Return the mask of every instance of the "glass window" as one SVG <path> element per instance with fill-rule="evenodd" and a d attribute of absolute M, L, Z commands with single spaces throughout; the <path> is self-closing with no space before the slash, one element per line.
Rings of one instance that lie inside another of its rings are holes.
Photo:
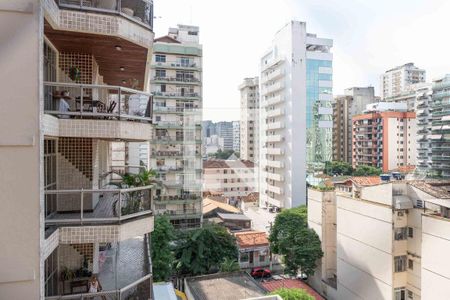
<path fill-rule="evenodd" d="M 240 255 L 240 262 L 248 262 L 249 260 L 249 253 L 247 252 L 241 252 Z"/>
<path fill-rule="evenodd" d="M 166 76 L 166 70 L 158 69 L 156 69 L 155 72 L 155 77 L 165 78 Z"/>
<path fill-rule="evenodd" d="M 395 240 L 406 240 L 407 238 L 407 228 L 405 227 L 401 227 L 403 228 L 395 228 L 394 231 L 394 236 Z"/>
<path fill-rule="evenodd" d="M 166 62 L 166 55 L 157 55 L 159 54 L 155 55 L 155 61 L 158 62 Z"/>
<path fill-rule="evenodd" d="M 413 228 L 412 227 L 408 227 L 408 236 L 409 238 L 413 238 Z"/>
<path fill-rule="evenodd" d="M 405 288 L 396 288 L 395 291 L 395 300 L 405 300 L 406 298 Z"/>
<path fill-rule="evenodd" d="M 404 272 L 406 269 L 406 260 L 407 260 L 406 256 L 398 256 L 394 257 L 394 272 Z"/>
<path fill-rule="evenodd" d="M 414 261 L 412 259 L 408 259 L 408 269 L 414 270 L 413 269 Z"/>

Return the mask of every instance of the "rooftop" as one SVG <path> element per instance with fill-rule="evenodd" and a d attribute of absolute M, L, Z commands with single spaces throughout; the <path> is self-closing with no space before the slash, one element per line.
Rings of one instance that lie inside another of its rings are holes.
<path fill-rule="evenodd" d="M 362 177 L 352 177 L 348 180 L 350 180 L 355 184 L 359 186 L 370 186 L 377 185 L 382 183 L 380 176 L 367 176 Z"/>
<path fill-rule="evenodd" d="M 203 162 L 203 167 L 204 169 L 211 168 L 217 169 L 234 168 L 232 169 L 241 168 L 254 168 L 254 163 L 248 160 L 227 160 L 215 159 L 211 159 Z"/>
<path fill-rule="evenodd" d="M 256 283 L 256 282 L 247 272 L 235 272 L 233 273 L 220 273 L 208 275 L 186 278 L 186 289 L 189 289 L 194 299 L 199 300 L 234 300 L 245 299 L 253 297 L 257 297 L 265 295 L 267 291 Z"/>
<path fill-rule="evenodd" d="M 240 213 L 239 209 L 231 205 L 224 203 L 219 202 L 208 198 L 204 198 L 203 201 L 203 214 L 206 214 L 213 211 L 213 210 L 218 209 L 231 213 Z"/>
<path fill-rule="evenodd" d="M 243 214 L 218 213 L 216 214 L 223 220 L 235 220 L 250 221 L 251 219 Z"/>
<path fill-rule="evenodd" d="M 269 241 L 268 240 L 267 235 L 265 232 L 255 231 L 248 231 L 244 232 L 239 232 L 235 233 L 235 236 L 238 244 L 240 248 L 247 248 L 252 247 L 269 245 Z"/>
<path fill-rule="evenodd" d="M 271 292 L 277 289 L 282 288 L 296 288 L 303 289 L 305 290 L 317 300 L 326 300 L 322 296 L 304 282 L 297 279 L 281 279 L 279 280 L 273 280 L 261 283 L 264 288 Z"/>
<path fill-rule="evenodd" d="M 417 181 L 408 181 L 409 184 L 414 187 L 437 198 L 448 199 L 450 199 L 450 181 L 448 180 L 431 180 L 427 181 L 419 180 Z"/>

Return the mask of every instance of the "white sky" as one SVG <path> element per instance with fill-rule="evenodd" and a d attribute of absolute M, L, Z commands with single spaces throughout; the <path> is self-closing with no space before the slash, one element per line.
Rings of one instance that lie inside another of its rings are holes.
<path fill-rule="evenodd" d="M 167 34 L 167 29 L 181 23 L 200 26 L 200 40 L 203 45 L 203 67 L 204 119 L 221 120 L 239 120 L 239 97 L 238 86 L 245 77 L 259 76 L 259 58 L 269 46 L 275 32 L 292 19 L 307 22 L 307 32 L 316 33 L 320 36 L 334 39 L 334 65 L 333 84 L 334 94 L 341 94 L 346 87 L 374 85 L 377 95 L 379 88 L 379 75 L 388 69 L 409 62 L 414 62 L 418 67 L 426 69 L 428 80 L 450 73 L 450 1 L 440 0 L 262 0 L 230 0 L 226 1 L 206 0 L 154 0 L 155 10 L 155 31 L 156 37 Z"/>

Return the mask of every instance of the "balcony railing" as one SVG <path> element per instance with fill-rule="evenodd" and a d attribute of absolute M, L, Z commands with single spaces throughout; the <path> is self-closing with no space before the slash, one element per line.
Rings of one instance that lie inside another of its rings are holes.
<path fill-rule="evenodd" d="M 196 200 L 201 198 L 201 196 L 200 195 L 192 194 L 184 194 L 186 195 L 161 196 L 162 195 L 156 196 L 155 196 L 154 200 L 159 202 L 164 201 L 173 201 Z"/>
<path fill-rule="evenodd" d="M 102 0 L 98 1 L 94 0 L 55 0 L 61 8 L 76 9 L 76 10 L 89 11 L 100 13 L 115 14 L 119 15 L 139 24 L 151 29 L 153 28 L 153 0 Z"/>
<path fill-rule="evenodd" d="M 201 81 L 197 78 L 193 77 L 164 77 L 156 76 L 152 78 L 155 81 L 165 81 L 187 83 L 198 83 Z"/>
<path fill-rule="evenodd" d="M 72 223 L 78 224 L 89 223 L 113 223 L 118 222 L 152 213 L 151 190 L 154 186 L 150 185 L 148 186 L 119 189 L 89 189 L 67 190 L 46 190 L 45 194 L 47 198 L 46 202 L 46 206 L 50 206 L 54 209 L 46 215 L 45 220 L 47 225 L 51 224 Z"/>
<path fill-rule="evenodd" d="M 112 119 L 137 120 L 151 122 L 152 118 L 152 107 L 153 103 L 151 94 L 131 89 L 118 86 L 66 83 L 52 82 L 44 82 L 45 94 L 44 110 L 46 114 L 50 114 L 63 119 L 72 118 L 103 119 L 108 120 Z"/>
<path fill-rule="evenodd" d="M 172 61 L 167 61 L 165 62 L 154 62 L 153 65 L 157 67 L 177 68 L 200 68 L 200 66 L 198 63 L 190 61 L 191 62 Z"/>
<path fill-rule="evenodd" d="M 184 92 L 178 93 L 180 92 L 165 92 L 156 91 L 152 92 L 152 94 L 157 97 L 161 97 L 178 98 L 195 98 L 200 97 L 199 93 L 193 92 Z"/>
<path fill-rule="evenodd" d="M 175 107 L 169 107 L 159 106 L 155 106 L 154 108 L 154 112 L 157 113 L 178 113 L 193 112 L 198 109 L 198 106 L 194 106 L 193 108 Z"/>

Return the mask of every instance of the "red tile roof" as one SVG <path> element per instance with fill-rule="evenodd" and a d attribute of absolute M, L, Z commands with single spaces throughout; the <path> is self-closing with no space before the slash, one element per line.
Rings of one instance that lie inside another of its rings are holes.
<path fill-rule="evenodd" d="M 272 280 L 264 282 L 261 283 L 264 288 L 271 292 L 277 289 L 282 288 L 296 288 L 303 289 L 305 290 L 317 300 L 326 300 L 322 296 L 304 282 L 300 280 L 296 279 L 283 279 L 281 280 Z"/>
<path fill-rule="evenodd" d="M 365 176 L 363 177 L 351 177 L 351 179 L 350 180 L 357 185 L 362 186 L 367 186 L 378 185 L 382 183 L 381 178 L 378 176 Z"/>
<path fill-rule="evenodd" d="M 214 159 L 210 159 L 203 162 L 203 168 L 212 168 L 216 169 L 229 168 L 254 168 L 254 163 L 248 160 L 228 160 Z"/>
<path fill-rule="evenodd" d="M 267 236 L 265 232 L 253 231 L 248 231 L 244 232 L 239 232 L 235 233 L 235 236 L 238 244 L 240 248 L 246 248 L 269 245 L 269 242 Z"/>

